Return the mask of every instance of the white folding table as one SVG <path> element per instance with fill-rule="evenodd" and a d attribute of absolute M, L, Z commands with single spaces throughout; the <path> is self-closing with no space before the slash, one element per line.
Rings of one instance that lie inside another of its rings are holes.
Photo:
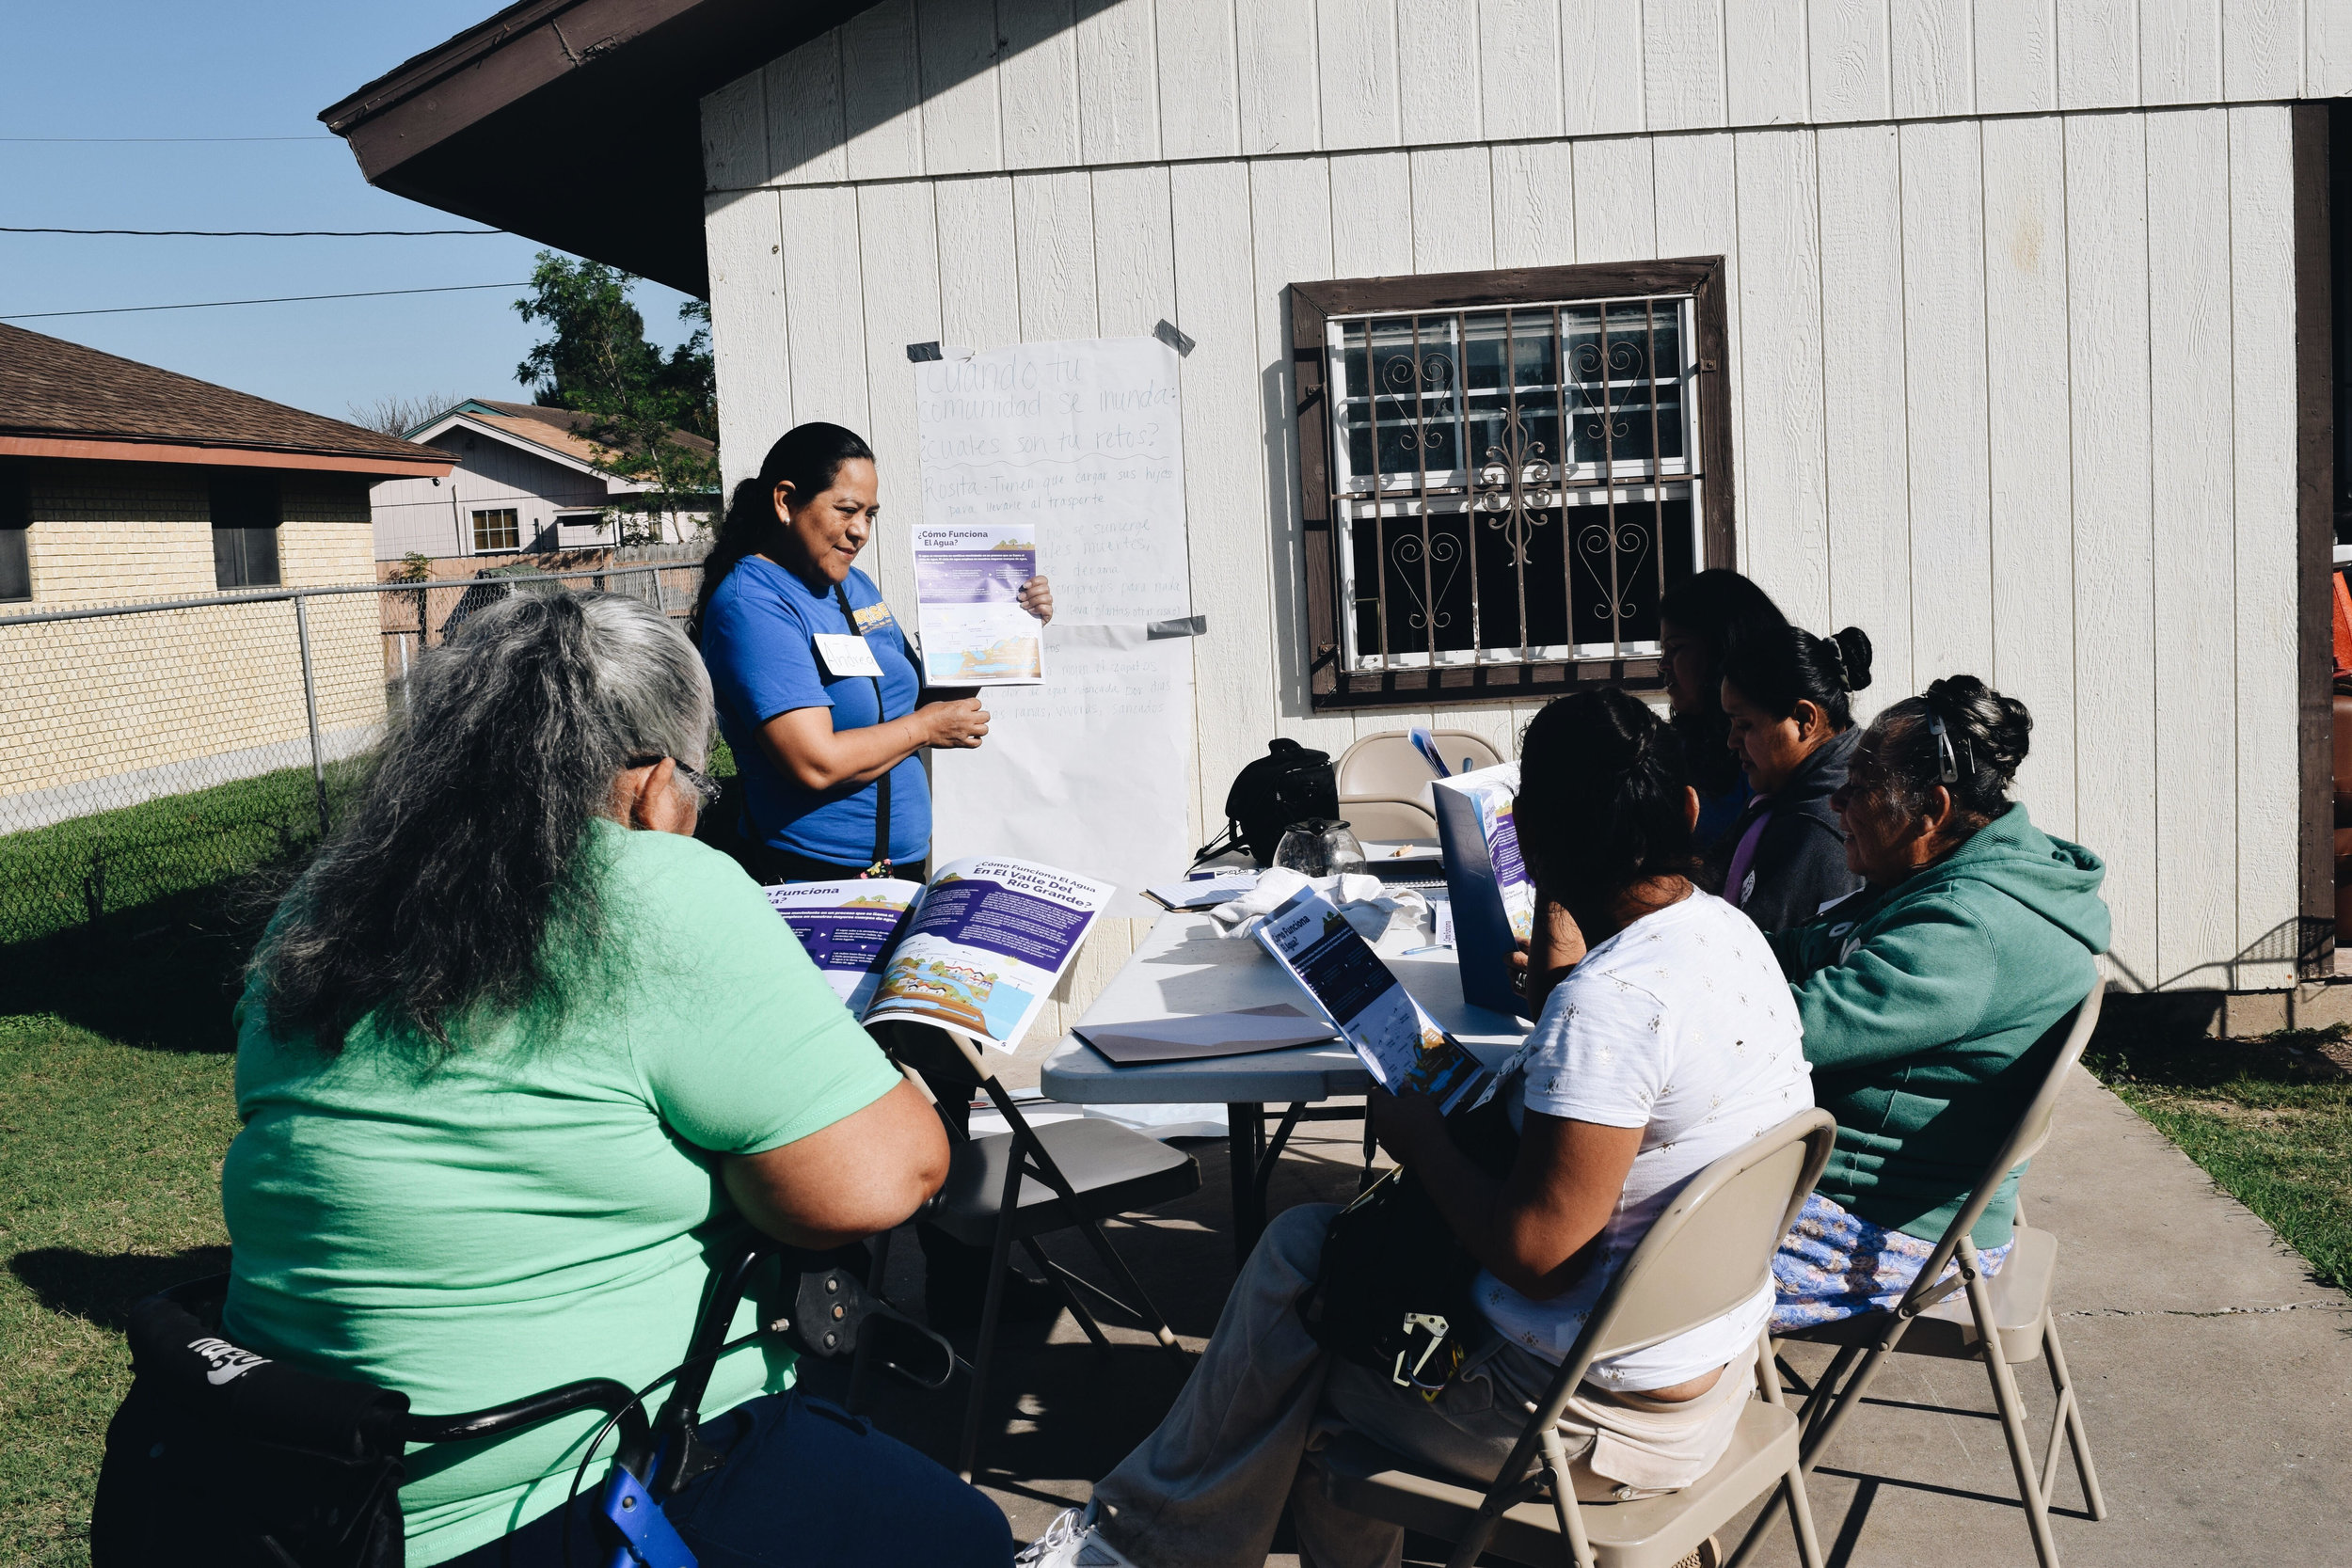
<path fill-rule="evenodd" d="M 1283 1147 L 1299 1120 L 1353 1118 L 1353 1110 L 1316 1105 L 1322 1101 L 1366 1092 L 1373 1081 L 1352 1049 L 1341 1042 L 1201 1060 L 1116 1066 L 1073 1034 L 1057 1044 L 1042 1064 L 1040 1087 L 1049 1099 L 1078 1104 L 1225 1102 L 1237 1259 L 1245 1258 L 1265 1224 L 1264 1193 Z M 1314 1004 L 1252 939 L 1227 936 L 1206 913 L 1170 913 L 1161 917 L 1133 957 L 1079 1021 L 1079 1029 L 1289 1004 L 1313 1017 Z M 1493 1066 L 1518 1047 L 1530 1027 L 1522 1021 L 1464 1003 L 1453 949 L 1406 954 L 1418 938 L 1397 935 L 1375 945 L 1381 956 L 1423 1009 L 1486 1065 Z M 1271 1102 L 1289 1106 L 1270 1141 L 1265 1132 L 1264 1107 Z"/>

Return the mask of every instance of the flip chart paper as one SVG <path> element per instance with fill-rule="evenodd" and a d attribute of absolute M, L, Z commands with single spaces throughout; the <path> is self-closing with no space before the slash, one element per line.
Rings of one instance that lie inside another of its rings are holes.
<path fill-rule="evenodd" d="M 1057 621 L 1071 624 L 1139 622 L 1184 617 L 1192 613 L 1184 528 L 1178 356 L 1156 338 L 1141 337 L 1025 343 L 978 351 L 970 359 L 914 365 L 926 529 L 1025 524 L 1036 528 L 1037 569 L 1052 582 Z"/>
<path fill-rule="evenodd" d="M 991 732 L 979 749 L 932 752 L 934 854 L 944 859 L 984 852 L 1040 860 L 1118 887 L 1106 915 L 1142 919 L 1162 911 L 1142 891 L 1187 863 L 1193 640 L 1150 640 L 1144 626 L 1065 626 L 1058 618 L 1045 629 L 1050 679 L 1043 686 L 1001 688 L 985 694 Z"/>
<path fill-rule="evenodd" d="M 937 527 L 923 524 L 914 531 L 914 564 L 926 684 L 954 687 L 1039 683 L 1043 677 L 1041 624 L 1016 601 L 1018 591 L 1037 571 L 1036 528 L 1025 524 Z"/>
<path fill-rule="evenodd" d="M 1141 889 L 1176 873 L 1188 862 L 1193 670 L 1191 638 L 1148 639 L 1148 623 L 1180 621 L 1192 615 L 1185 536 L 1178 356 L 1162 341 L 1139 337 L 1023 343 L 912 367 L 922 462 L 923 529 L 1034 528 L 1037 572 L 1051 581 L 1057 613 L 1043 639 L 1043 684 L 990 690 L 991 733 L 980 749 L 933 752 L 934 854 L 1009 853 L 1045 861 L 1118 886 L 1110 915 L 1141 918 L 1159 912 Z"/>

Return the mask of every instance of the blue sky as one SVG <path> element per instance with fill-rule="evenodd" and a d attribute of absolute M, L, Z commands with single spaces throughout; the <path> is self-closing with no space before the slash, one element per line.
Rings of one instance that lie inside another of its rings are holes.
<path fill-rule="evenodd" d="M 8 5 L 8 90 L 0 95 L 0 137 L 328 136 L 316 113 L 377 74 L 494 12 L 500 0 L 326 0 L 174 4 L 87 0 L 76 6 Z M 338 418 L 382 396 L 520 397 L 513 373 L 537 331 L 513 312 L 514 290 L 19 321 L 20 325 Z M 0 143 L 0 224 L 151 229 L 428 229 L 475 226 L 367 185 L 343 142 L 326 140 L 191 143 Z M 520 282 L 540 246 L 516 236 L 392 239 L 163 239 L 0 234 L 0 314 L 452 284 Z M 641 281 L 634 292 L 651 338 L 665 346 L 683 339 L 675 291 Z"/>

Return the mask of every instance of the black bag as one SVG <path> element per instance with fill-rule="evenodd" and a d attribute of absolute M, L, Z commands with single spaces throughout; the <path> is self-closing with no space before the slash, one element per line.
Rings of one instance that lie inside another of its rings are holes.
<path fill-rule="evenodd" d="M 1284 736 L 1269 741 L 1267 754 L 1245 765 L 1230 788 L 1225 806 L 1229 820 L 1224 833 L 1196 854 L 1195 863 L 1244 845 L 1261 868 L 1270 863 L 1285 830 L 1300 821 L 1339 816 L 1335 772 L 1327 752 L 1306 748 Z"/>
<path fill-rule="evenodd" d="M 1404 1167 L 1386 1172 L 1334 1218 L 1321 1253 L 1316 1281 L 1300 1298 L 1296 1308 L 1309 1332 L 1324 1349 L 1435 1399 L 1460 1366 L 1478 1318 L 1470 1289 L 1480 1266 L 1451 1231 L 1424 1187 Z M 1516 1159 L 1518 1143 L 1499 1091 L 1484 1105 L 1447 1118 L 1454 1143 L 1488 1175 L 1502 1180 Z"/>
<path fill-rule="evenodd" d="M 405 1395 L 304 1371 L 230 1344 L 179 1299 L 159 1294 L 133 1307 L 128 1333 L 135 1371 L 134 1386 L 110 1424 L 89 1526 L 92 1568 L 145 1568 L 161 1563 L 216 1568 L 398 1568 L 405 1560 L 404 1527 L 396 1494 L 405 1476 L 398 1425 L 409 1408 Z"/>

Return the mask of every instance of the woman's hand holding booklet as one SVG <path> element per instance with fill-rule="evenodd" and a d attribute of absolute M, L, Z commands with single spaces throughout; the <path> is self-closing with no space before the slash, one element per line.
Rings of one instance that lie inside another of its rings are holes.
<path fill-rule="evenodd" d="M 1312 887 L 1301 889 L 1266 915 L 1255 933 L 1259 942 L 1300 984 L 1347 1040 L 1380 1086 L 1391 1093 L 1426 1095 L 1441 1112 L 1484 1102 L 1495 1082 L 1470 1052 L 1450 1036 L 1422 1008 L 1340 911 Z"/>

